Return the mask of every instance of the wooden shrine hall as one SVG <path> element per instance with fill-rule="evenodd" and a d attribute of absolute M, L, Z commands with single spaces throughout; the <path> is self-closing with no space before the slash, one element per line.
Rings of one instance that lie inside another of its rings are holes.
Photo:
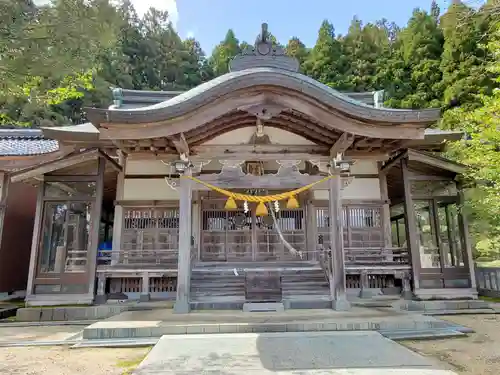
<path fill-rule="evenodd" d="M 409 110 L 383 108 L 380 93 L 341 93 L 298 72 L 298 62 L 270 42 L 265 26 L 255 45 L 230 62 L 230 72 L 185 92 L 159 92 L 113 89 L 114 103 L 107 109 L 88 108 L 88 124 L 42 129 L 45 138 L 58 141 L 60 150 L 55 156 L 11 172 L 11 182 L 25 181 L 39 188 L 26 301 L 31 305 L 82 303 L 104 303 L 108 299 L 175 299 L 175 312 L 184 313 L 201 308 L 241 308 L 247 302 L 280 302 L 287 308 L 321 308 L 348 309 L 354 299 L 396 294 L 411 299 L 478 298 L 466 219 L 459 210 L 463 199 L 461 180 L 465 167 L 438 156 L 447 141 L 459 140 L 462 134 L 431 129 L 440 117 L 439 109 Z"/>

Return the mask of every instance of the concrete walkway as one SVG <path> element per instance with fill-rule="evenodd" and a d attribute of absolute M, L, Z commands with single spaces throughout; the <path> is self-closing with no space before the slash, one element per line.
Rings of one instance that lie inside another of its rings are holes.
<path fill-rule="evenodd" d="M 439 368 L 438 364 L 413 352 L 375 332 L 310 332 L 306 333 L 288 333 L 185 335 L 163 336 L 134 373 L 134 375 L 172 374 L 183 375 L 217 374 L 222 375 L 281 375 L 289 374 L 304 375 L 349 375 L 452 375 L 456 373 Z"/>

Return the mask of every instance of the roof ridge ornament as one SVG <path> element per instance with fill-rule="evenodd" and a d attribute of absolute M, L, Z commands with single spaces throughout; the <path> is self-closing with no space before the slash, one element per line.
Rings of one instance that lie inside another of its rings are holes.
<path fill-rule="evenodd" d="M 238 71 L 248 69 L 261 67 L 274 68 L 298 72 L 299 68 L 299 63 L 297 59 L 286 55 L 285 49 L 279 45 L 273 45 L 268 28 L 268 24 L 264 22 L 261 26 L 261 32 L 257 37 L 254 46 L 248 46 L 238 55 L 231 60 L 229 65 L 230 71 Z"/>

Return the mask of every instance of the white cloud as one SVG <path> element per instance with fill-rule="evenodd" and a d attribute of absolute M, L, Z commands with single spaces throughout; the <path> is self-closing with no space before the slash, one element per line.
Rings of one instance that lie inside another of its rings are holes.
<path fill-rule="evenodd" d="M 153 7 L 159 10 L 166 11 L 169 13 L 170 20 L 176 29 L 179 19 L 179 14 L 176 0 L 131 0 L 131 1 L 139 16 L 143 16 L 151 7 Z M 34 0 L 35 4 L 42 5 L 50 3 L 50 0 Z"/>
<path fill-rule="evenodd" d="M 156 8 L 156 9 L 168 12 L 170 20 L 176 29 L 179 19 L 179 14 L 176 0 L 131 0 L 139 16 L 143 15 L 152 7 Z"/>

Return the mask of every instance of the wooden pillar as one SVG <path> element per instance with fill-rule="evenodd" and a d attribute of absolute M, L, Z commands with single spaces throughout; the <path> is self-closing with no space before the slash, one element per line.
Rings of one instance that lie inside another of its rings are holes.
<path fill-rule="evenodd" d="M 406 158 L 402 158 L 400 163 L 402 172 L 402 177 L 404 188 L 404 208 L 406 223 L 406 234 L 408 251 L 410 255 L 410 259 L 412 268 L 414 290 L 419 289 L 420 273 L 421 264 L 420 259 L 420 254 L 419 243 L 417 235 L 416 215 L 415 213 L 411 190 L 411 182 L 409 178 L 408 161 Z"/>
<path fill-rule="evenodd" d="M 3 230 L 4 222 L 7 206 L 7 199 L 10 181 L 10 178 L 7 172 L 0 172 L 0 247 L 1 245 L 1 241 L 3 234 Z"/>
<path fill-rule="evenodd" d="M 106 278 L 105 274 L 101 273 L 98 275 L 97 282 L 97 292 L 94 303 L 98 304 L 102 304 L 106 303 L 107 299 L 105 291 L 106 287 Z"/>
<path fill-rule="evenodd" d="M 346 289 L 345 266 L 344 244 L 343 237 L 343 218 L 341 193 L 342 183 L 339 172 L 334 177 L 329 180 L 329 200 L 330 234 L 330 238 L 332 253 L 332 269 L 333 277 L 334 299 L 332 302 L 332 308 L 336 310 L 347 310 L 351 307 L 347 300 Z"/>
<path fill-rule="evenodd" d="M 145 271 L 147 272 L 143 272 L 142 277 L 142 287 L 141 291 L 140 298 L 139 297 L 140 302 L 146 302 L 150 300 L 149 284 L 150 279 L 149 274 L 149 272 Z"/>
<path fill-rule="evenodd" d="M 387 248 L 392 248 L 392 232 L 391 225 L 390 204 L 388 191 L 387 178 L 386 174 L 380 172 L 380 164 L 379 167 L 379 182 L 380 186 L 381 198 L 384 202 L 382 210 L 382 222 L 384 230 L 384 246 Z"/>
<path fill-rule="evenodd" d="M 117 204 L 114 209 L 113 232 L 112 246 L 111 265 L 116 265 L 119 261 L 119 253 L 122 244 L 123 218 L 124 213 L 123 206 Z M 120 164 L 122 167 L 122 172 L 118 173 L 117 180 L 116 196 L 115 200 L 119 201 L 124 199 L 124 186 L 126 167 L 126 156 L 122 152 L 118 152 L 119 156 Z"/>
<path fill-rule="evenodd" d="M 462 236 L 465 253 L 464 262 L 470 273 L 470 285 L 472 289 L 477 289 L 477 282 L 475 272 L 475 266 L 472 253 L 472 247 L 470 239 L 469 228 L 467 217 L 464 213 L 462 208 L 465 202 L 464 192 L 462 186 L 458 185 L 458 201 L 460 210 L 459 215 L 459 223 Z"/>
<path fill-rule="evenodd" d="M 37 263 L 39 246 L 40 240 L 40 236 L 42 231 L 43 219 L 43 204 L 44 184 L 42 180 L 38 188 L 37 201 L 36 208 L 33 232 L 32 239 L 30 260 L 29 265 L 29 270 L 27 283 L 26 296 L 26 300 L 29 301 L 34 294 L 34 282 L 37 272 Z"/>
<path fill-rule="evenodd" d="M 92 209 L 90 240 L 90 245 L 87 254 L 87 263 L 89 278 L 89 286 L 88 293 L 93 296 L 95 292 L 95 282 L 97 262 L 97 255 L 99 243 L 100 222 L 101 222 L 102 209 L 104 189 L 104 176 L 106 165 L 106 159 L 101 156 L 98 159 L 98 174 L 96 186 L 96 195 Z"/>
<path fill-rule="evenodd" d="M 174 307 L 174 313 L 188 313 L 190 310 L 190 289 L 191 267 L 191 259 L 192 205 L 192 182 L 190 179 L 180 178 L 180 199 L 179 222 L 179 245 L 178 264 L 176 301 Z M 187 176 L 191 176 L 193 171 L 189 168 L 183 173 Z"/>
<path fill-rule="evenodd" d="M 319 261 L 318 247 L 316 211 L 316 209 L 312 200 L 314 197 L 313 192 L 310 192 L 310 196 L 307 203 L 306 212 L 306 220 L 305 227 L 306 225 L 307 246 L 307 250 L 309 253 L 308 260 Z"/>

